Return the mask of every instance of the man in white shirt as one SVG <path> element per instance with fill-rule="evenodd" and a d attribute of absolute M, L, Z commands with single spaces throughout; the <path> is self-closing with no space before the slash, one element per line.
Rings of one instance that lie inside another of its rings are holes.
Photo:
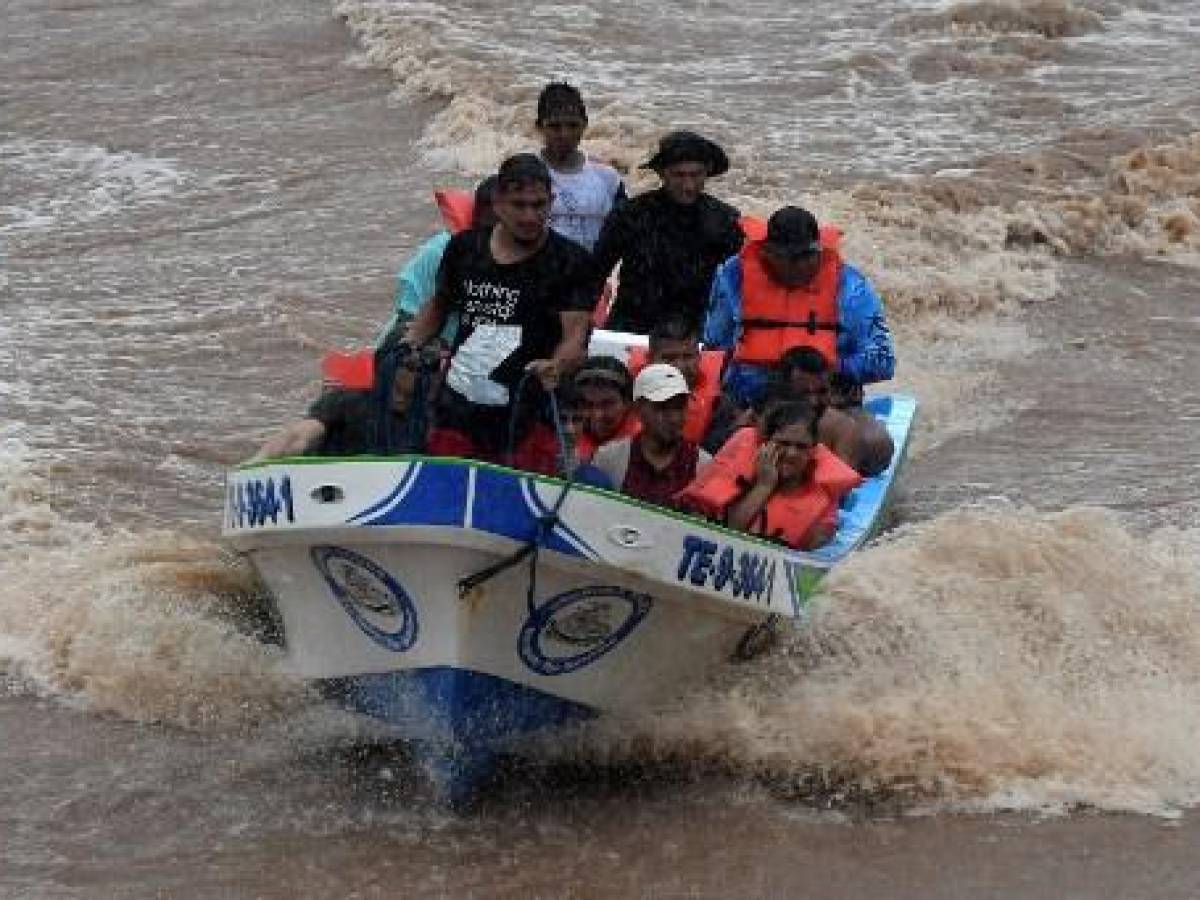
<path fill-rule="evenodd" d="M 588 120 L 585 105 L 579 90 L 564 82 L 551 82 L 539 95 L 536 125 L 544 143 L 539 155 L 550 169 L 554 196 L 550 216 L 550 227 L 590 251 L 594 247 L 605 219 L 610 211 L 626 199 L 623 181 L 617 171 L 610 166 L 588 158 L 579 148 Z"/>

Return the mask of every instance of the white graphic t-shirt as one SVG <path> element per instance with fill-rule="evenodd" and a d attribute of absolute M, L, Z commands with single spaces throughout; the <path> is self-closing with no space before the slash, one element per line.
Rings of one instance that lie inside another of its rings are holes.
<path fill-rule="evenodd" d="M 601 227 L 622 187 L 621 178 L 617 171 L 608 165 L 588 160 L 580 171 L 567 173 L 551 170 L 554 198 L 550 216 L 550 225 L 554 230 L 590 251 L 598 239 Z"/>

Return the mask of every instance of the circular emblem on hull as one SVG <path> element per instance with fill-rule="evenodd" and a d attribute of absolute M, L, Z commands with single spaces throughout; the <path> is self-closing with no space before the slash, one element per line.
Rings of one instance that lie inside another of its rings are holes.
<path fill-rule="evenodd" d="M 565 674 L 589 665 L 613 649 L 637 627 L 653 605 L 650 596 L 611 586 L 592 586 L 568 591 L 551 598 L 539 606 L 523 625 L 519 637 L 518 652 L 525 665 L 536 673 L 549 676 Z"/>
<path fill-rule="evenodd" d="M 406 591 L 389 573 L 371 559 L 347 549 L 330 546 L 316 546 L 310 552 L 313 562 L 337 600 L 362 631 L 377 643 L 390 650 L 402 652 L 411 648 L 417 639 L 418 625 L 416 609 Z"/>

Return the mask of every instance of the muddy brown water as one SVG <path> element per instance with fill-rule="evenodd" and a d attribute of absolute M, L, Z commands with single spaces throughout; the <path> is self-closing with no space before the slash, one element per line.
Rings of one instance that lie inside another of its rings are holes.
<path fill-rule="evenodd" d="M 926 649 L 902 660 L 817 660 L 814 677 L 834 706 L 819 741 L 799 726 L 807 695 L 782 682 L 777 668 L 752 670 L 706 705 L 684 703 L 646 733 L 644 749 L 582 754 L 589 762 L 516 769 L 471 814 L 456 817 L 432 805 L 398 747 L 377 747 L 360 726 L 303 698 L 274 674 L 272 650 L 249 637 L 251 579 L 216 543 L 223 470 L 301 406 L 314 389 L 318 348 L 368 338 L 387 315 L 395 266 L 435 225 L 427 194 L 444 174 L 416 143 L 442 104 L 391 100 L 388 76 L 348 63 L 350 32 L 322 3 L 173 2 L 145 5 L 12 0 L 0 12 L 0 896 L 31 897 L 1193 897 L 1199 893 L 1192 807 L 1200 799 L 1200 761 L 1189 738 L 1200 705 L 1195 566 L 1200 401 L 1191 350 L 1200 334 L 1200 294 L 1194 268 L 1140 254 L 1057 257 L 1055 300 L 1027 303 L 997 332 L 962 309 L 946 323 L 898 315 L 914 387 L 930 403 L 921 451 L 908 462 L 889 543 L 857 563 L 833 589 L 863 616 L 817 622 L 851 647 L 874 646 L 873 623 L 901 615 L 882 596 L 896 594 L 912 618 L 898 619 Z M 974 671 L 952 651 L 976 641 L 1016 648 Z M 959 429 L 948 414 L 961 388 L 970 402 L 995 408 Z M 828 769 L 848 789 L 821 794 L 794 787 Z M 1156 109 L 1141 126 L 1176 141 L 1172 114 Z M 994 334 L 1016 334 L 1019 353 L 990 352 Z M 894 567 L 894 582 L 880 586 L 871 561 Z M 935 786 L 915 798 L 895 788 L 912 782 Z"/>

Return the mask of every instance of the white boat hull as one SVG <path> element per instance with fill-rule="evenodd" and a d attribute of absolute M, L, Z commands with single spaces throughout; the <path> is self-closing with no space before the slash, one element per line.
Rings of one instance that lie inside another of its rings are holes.
<path fill-rule="evenodd" d="M 277 601 L 285 638 L 287 664 L 294 673 L 321 686 L 350 706 L 387 722 L 405 737 L 493 748 L 509 736 L 598 713 L 643 708 L 695 684 L 729 661 L 771 617 L 800 618 L 808 597 L 828 568 L 864 541 L 878 524 L 906 439 L 916 404 L 905 398 L 886 398 L 886 420 L 899 448 L 891 469 L 851 495 L 834 544 L 813 553 L 800 553 L 696 519 L 647 506 L 613 493 L 471 461 L 419 457 L 279 460 L 243 466 L 229 475 L 224 535 L 249 556 Z M 527 558 L 465 592 L 462 579 L 536 544 L 536 567 Z"/>

